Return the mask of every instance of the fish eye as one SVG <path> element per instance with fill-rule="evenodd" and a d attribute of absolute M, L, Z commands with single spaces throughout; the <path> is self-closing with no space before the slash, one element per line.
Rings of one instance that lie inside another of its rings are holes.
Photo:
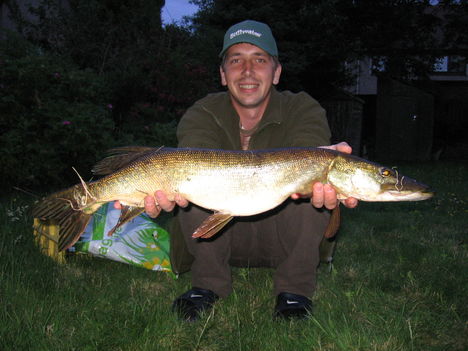
<path fill-rule="evenodd" d="M 390 176 L 391 175 L 391 171 L 389 169 L 385 168 L 381 168 L 380 171 L 381 176 L 386 177 Z"/>

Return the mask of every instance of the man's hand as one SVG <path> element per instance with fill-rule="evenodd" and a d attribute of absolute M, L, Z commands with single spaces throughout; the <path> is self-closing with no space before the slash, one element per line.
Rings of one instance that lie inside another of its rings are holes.
<path fill-rule="evenodd" d="M 154 197 L 149 195 L 144 198 L 145 211 L 151 218 L 155 218 L 159 215 L 162 210 L 168 212 L 172 211 L 175 207 L 177 205 L 183 208 L 188 206 L 188 200 L 178 194 L 175 195 L 174 201 L 169 200 L 164 192 L 160 190 L 158 190 L 154 193 Z M 119 201 L 115 201 L 114 206 L 115 208 L 120 209 L 121 205 Z"/>
<path fill-rule="evenodd" d="M 352 153 L 352 149 L 350 145 L 348 143 L 344 142 L 340 142 L 340 143 L 332 145 L 326 146 L 319 146 L 319 148 L 322 148 L 334 150 L 345 153 L 350 154 Z"/>
<path fill-rule="evenodd" d="M 313 184 L 311 200 L 312 205 L 317 208 L 321 208 L 324 207 L 328 209 L 334 209 L 338 205 L 338 201 L 336 192 L 332 186 L 328 184 L 323 184 L 319 182 Z M 351 146 L 345 142 L 341 142 L 335 145 L 325 146 L 321 146 L 321 148 L 325 148 L 341 152 L 350 154 L 352 150 Z M 350 197 L 341 201 L 347 208 L 353 208 L 357 206 L 358 200 L 354 198 Z M 294 194 L 290 197 L 293 199 L 298 199 L 300 196 L 300 194 Z"/>

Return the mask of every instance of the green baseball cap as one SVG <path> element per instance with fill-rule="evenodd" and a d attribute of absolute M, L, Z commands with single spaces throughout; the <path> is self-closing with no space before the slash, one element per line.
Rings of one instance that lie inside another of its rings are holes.
<path fill-rule="evenodd" d="M 262 49 L 273 56 L 278 56 L 278 52 L 276 42 L 269 26 L 263 23 L 251 20 L 246 20 L 230 27 L 225 34 L 224 39 L 223 48 L 219 55 L 221 58 L 228 48 L 235 44 L 242 43 L 250 43 Z"/>

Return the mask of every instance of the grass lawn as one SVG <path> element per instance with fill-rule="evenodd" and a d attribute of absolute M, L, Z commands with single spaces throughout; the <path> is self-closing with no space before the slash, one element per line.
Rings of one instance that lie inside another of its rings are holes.
<path fill-rule="evenodd" d="M 40 254 L 33 244 L 30 211 L 34 199 L 17 193 L 0 200 L 0 350 L 245 350 L 379 350 L 435 350 L 460 351 L 468 349 L 468 262 L 467 258 L 468 210 L 467 163 L 436 162 L 400 166 L 401 172 L 431 185 L 437 192 L 435 199 L 414 203 L 361 203 L 357 209 L 343 211 L 343 221 L 332 271 L 326 265 L 319 268 L 319 286 L 314 299 L 314 317 L 307 321 L 273 322 L 272 270 L 266 269 L 234 269 L 234 294 L 216 304 L 212 312 L 199 322 L 190 324 L 177 320 L 170 309 L 172 300 L 190 287 L 190 272 L 174 279 L 168 274 L 83 255 L 71 256 L 63 266 Z"/>

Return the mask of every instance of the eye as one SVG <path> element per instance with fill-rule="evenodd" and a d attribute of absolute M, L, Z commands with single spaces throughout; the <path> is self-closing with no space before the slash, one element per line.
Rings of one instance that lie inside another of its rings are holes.
<path fill-rule="evenodd" d="M 389 169 L 385 168 L 381 168 L 380 171 L 380 175 L 384 177 L 387 177 L 391 175 L 391 171 Z"/>

